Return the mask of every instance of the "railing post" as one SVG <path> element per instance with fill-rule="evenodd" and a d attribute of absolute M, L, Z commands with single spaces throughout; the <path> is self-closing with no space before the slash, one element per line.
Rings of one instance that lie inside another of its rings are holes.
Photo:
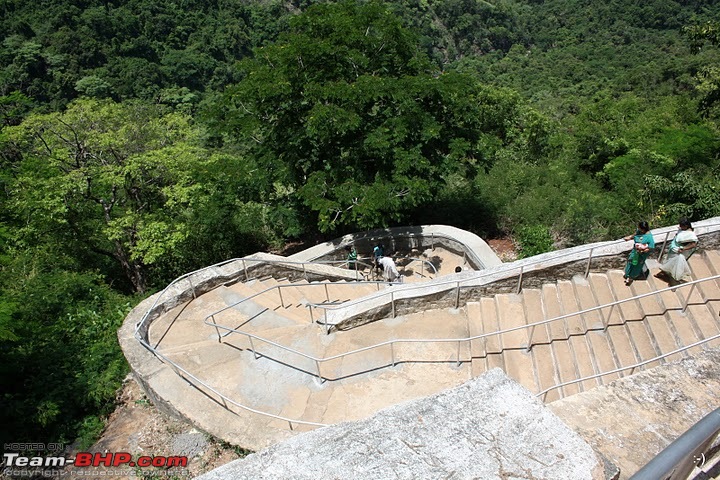
<path fill-rule="evenodd" d="M 282 289 L 279 285 L 277 286 L 279 295 L 280 301 L 282 308 L 285 308 L 284 302 L 282 294 Z"/>
<path fill-rule="evenodd" d="M 523 278 L 524 266 L 520 266 L 520 271 L 518 279 L 517 289 L 516 290 L 516 294 L 518 294 L 521 292 L 522 288 L 522 282 Z"/>
<path fill-rule="evenodd" d="M 460 294 L 460 281 L 456 282 L 456 298 L 455 307 L 456 309 L 459 308 Z"/>
<path fill-rule="evenodd" d="M 253 340 L 251 336 L 249 334 L 248 336 L 249 341 L 251 349 L 251 350 L 253 353 L 255 359 L 257 359 L 259 358 L 254 348 Z"/>
<path fill-rule="evenodd" d="M 392 314 L 392 318 L 395 318 L 396 314 L 396 311 L 394 301 L 394 291 L 391 291 L 390 294 L 391 300 Z"/>
<path fill-rule="evenodd" d="M 587 278 L 589 274 L 591 263 L 592 258 L 594 249 L 594 247 L 590 249 L 588 260 L 585 273 L 585 278 Z"/>
<path fill-rule="evenodd" d="M 309 309 L 311 320 L 311 324 L 315 322 L 314 320 L 313 309 L 313 305 L 309 304 L 306 305 Z"/>
<path fill-rule="evenodd" d="M 242 258 L 243 272 L 244 270 L 245 279 L 246 283 L 249 279 L 248 272 L 245 260 L 243 259 Z"/>
<path fill-rule="evenodd" d="M 211 317 L 212 321 L 215 326 L 216 331 L 218 336 L 218 339 L 219 343 L 222 343 L 222 337 L 221 335 L 215 319 L 214 315 L 211 315 Z"/>
<path fill-rule="evenodd" d="M 325 379 L 322 376 L 320 370 L 320 365 L 318 360 L 315 360 L 317 371 L 317 376 L 321 384 L 324 383 Z"/>
<path fill-rule="evenodd" d="M 324 287 L 326 295 L 326 301 L 328 302 L 330 301 L 329 297 L 328 288 L 328 284 L 326 283 L 324 283 Z"/>
<path fill-rule="evenodd" d="M 461 363 L 460 360 L 460 359 L 461 341 L 460 340 L 456 343 L 458 344 L 457 355 L 457 366 L 459 367 Z"/>
<path fill-rule="evenodd" d="M 685 299 L 684 306 L 682 311 L 683 313 L 686 311 L 689 301 L 690 298 L 697 284 L 693 284 L 691 287 L 689 292 Z"/>
<path fill-rule="evenodd" d="M 528 340 L 528 344 L 526 348 L 526 351 L 529 352 L 531 351 L 533 344 L 533 338 L 536 325 L 534 325 L 530 328 L 530 332 Z"/>
<path fill-rule="evenodd" d="M 392 365 L 394 368 L 395 364 L 395 360 L 394 347 L 394 342 L 392 342 L 390 343 L 391 351 L 391 357 Z"/>
<path fill-rule="evenodd" d="M 660 254 L 658 260 L 659 263 L 661 263 L 665 252 L 665 248 L 667 241 L 669 237 L 670 232 L 668 231 L 666 234 L 664 239 L 660 250 Z"/>
<path fill-rule="evenodd" d="M 326 329 L 326 335 L 330 334 L 329 333 L 330 327 L 328 321 L 327 313 L 328 311 L 326 307 L 324 310 L 324 321 Z"/>
<path fill-rule="evenodd" d="M 616 304 L 612 304 L 608 313 L 606 317 L 603 313 L 603 330 L 607 330 L 607 329 L 609 325 L 610 318 L 612 314 L 614 308 Z"/>

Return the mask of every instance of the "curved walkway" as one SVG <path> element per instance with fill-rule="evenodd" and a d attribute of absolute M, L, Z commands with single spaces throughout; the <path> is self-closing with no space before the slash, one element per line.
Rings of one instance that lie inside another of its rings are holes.
<path fill-rule="evenodd" d="M 484 296 L 450 309 L 426 296 L 421 309 L 415 313 L 391 316 L 350 331 L 336 331 L 329 335 L 308 319 L 306 306 L 318 290 L 328 290 L 324 300 L 343 301 L 359 295 L 378 296 L 357 283 L 308 284 L 285 288 L 286 306 L 279 307 L 279 298 L 259 297 L 239 308 L 231 308 L 219 325 L 251 334 L 266 340 L 263 344 L 250 344 L 252 336 L 233 334 L 218 339 L 218 329 L 201 321 L 206 316 L 256 292 L 256 287 L 268 292 L 280 292 L 278 281 L 301 283 L 294 279 L 268 278 L 209 289 L 201 295 L 203 279 L 194 278 L 190 290 L 195 290 L 196 298 L 183 303 L 182 294 L 170 293 L 179 299 L 173 309 L 157 316 L 146 331 L 141 313 L 152 308 L 152 297 L 135 309 L 121 331 L 121 342 L 137 377 L 155 403 L 196 423 L 199 427 L 235 444 L 257 449 L 292 435 L 289 426 L 297 431 L 339 421 L 363 418 L 381 407 L 457 385 L 497 363 L 533 391 L 565 381 L 571 373 L 563 367 L 562 357 L 574 362 L 576 376 L 587 372 L 578 359 L 595 350 L 609 350 L 614 367 L 628 365 L 621 334 L 649 321 L 648 315 L 619 307 L 603 332 L 588 319 L 563 322 L 561 331 L 547 327 L 530 354 L 522 351 L 528 343 L 527 329 L 465 343 L 437 343 L 432 346 L 409 342 L 324 362 L 321 367 L 311 358 L 299 356 L 294 352 L 308 352 L 314 358 L 331 358 L 338 353 L 357 349 L 392 338 L 469 338 L 496 322 L 498 328 L 505 328 L 538 314 L 550 319 L 553 307 L 561 312 L 577 311 L 585 300 L 578 292 L 591 290 L 596 304 L 603 289 L 618 298 L 629 293 L 615 286 L 617 274 L 611 270 L 606 276 L 607 288 L 598 283 L 603 274 L 591 274 L 586 284 L 575 278 L 554 285 L 517 293 Z M 677 308 L 674 303 L 667 303 L 662 314 L 676 340 L 687 346 L 690 338 L 671 325 Z M 336 268 L 303 266 L 303 276 L 332 274 L 336 281 L 348 272 Z M 698 288 L 692 308 L 699 311 L 713 301 L 709 286 L 706 292 Z M 137 336 L 158 356 L 148 358 L 148 349 L 127 348 L 138 322 Z M 592 387 L 591 381 L 555 390 L 554 398 Z M 670 347 L 662 333 L 651 333 L 655 341 L 648 344 L 656 353 Z M 698 271 L 715 269 L 716 259 L 707 257 L 693 267 Z M 241 278 L 230 264 L 218 267 L 213 274 Z M 637 359 L 652 350 L 644 343 L 629 348 Z M 290 423 L 256 414 L 253 410 L 299 421 Z M 589 360 L 589 367 L 601 372 L 600 360 Z M 594 335 L 606 337 L 604 346 L 589 339 Z M 693 328 L 702 330 L 699 319 L 693 320 Z M 555 308 L 550 298 L 563 299 Z M 544 357 L 556 362 L 543 367 Z M 473 273 L 465 272 L 457 276 L 462 279 Z M 573 296 L 576 310 L 567 302 Z M 571 296 L 559 295 L 568 288 Z M 632 289 L 644 288 L 638 281 Z M 662 302 L 674 302 L 666 295 Z M 317 382 L 318 376 L 331 381 Z M 178 381 L 178 374 L 189 381 Z"/>

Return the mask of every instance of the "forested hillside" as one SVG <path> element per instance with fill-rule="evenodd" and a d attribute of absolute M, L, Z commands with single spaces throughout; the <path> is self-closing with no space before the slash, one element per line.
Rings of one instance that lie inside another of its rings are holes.
<path fill-rule="evenodd" d="M 0 368 L 4 379 L 0 405 L 3 442 L 91 440 L 99 433 L 127 368 L 114 336 L 131 306 L 179 275 L 219 261 L 314 238 L 389 225 L 443 223 L 469 229 L 485 237 L 511 236 L 526 257 L 546 250 L 626 235 L 639 219 L 666 226 L 684 214 L 695 220 L 720 214 L 720 136 L 717 107 L 720 96 L 719 3 L 713 1 L 437 0 L 397 1 L 182 1 L 6 0 L 0 4 L 0 269 Z"/>

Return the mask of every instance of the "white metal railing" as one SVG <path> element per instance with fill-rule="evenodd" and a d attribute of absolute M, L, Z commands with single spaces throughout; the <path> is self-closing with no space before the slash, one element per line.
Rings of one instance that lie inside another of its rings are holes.
<path fill-rule="evenodd" d="M 134 334 L 139 343 L 162 361 L 170 365 L 178 374 L 187 378 L 208 389 L 223 399 L 226 407 L 228 402 L 242 409 L 261 415 L 288 422 L 291 430 L 293 423 L 319 426 L 323 424 L 292 419 L 262 411 L 240 404 L 230 399 L 206 383 L 191 374 L 151 346 L 140 334 L 140 330 L 148 321 L 150 316 L 158 306 L 160 299 L 164 297 L 170 289 L 184 280 L 188 281 L 194 298 L 195 296 L 195 288 L 193 284 L 193 276 L 238 261 L 242 262 L 244 276 L 248 280 L 248 273 L 247 262 L 253 262 L 257 265 L 265 263 L 290 264 L 302 265 L 304 275 L 308 275 L 304 267 L 315 262 L 298 262 L 286 260 L 259 259 L 245 258 L 237 258 L 222 262 L 182 275 L 169 284 L 158 294 L 150 307 L 136 324 Z M 355 353 L 372 349 L 384 345 L 390 345 L 392 357 L 392 364 L 395 366 L 394 343 L 403 342 L 424 342 L 428 340 L 418 339 L 406 339 L 402 340 L 395 340 L 338 355 L 324 359 L 318 359 L 300 352 L 295 353 L 318 361 L 317 362 L 330 360 Z M 458 350 L 457 361 L 460 365 L 460 342 L 472 340 L 513 331 L 524 327 L 519 327 L 462 339 L 435 339 L 434 342 L 458 342 Z M 622 243 L 623 239 L 570 252 L 556 257 L 576 255 L 585 251 L 589 251 L 586 275 L 589 271 L 594 249 Z M 526 267 L 540 264 L 542 260 L 519 266 L 518 291 L 522 289 L 522 280 L 523 272 Z M 669 235 L 674 232 L 669 231 L 664 234 L 664 239 L 660 254 L 661 259 Z M 701 229 L 719 225 L 717 224 L 710 224 L 699 227 Z M 716 278 L 710 277 L 699 281 L 693 282 L 692 286 L 699 282 Z M 319 363 L 317 363 L 319 379 L 323 380 L 319 370 Z M 458 289 L 458 301 L 459 295 L 460 282 L 456 282 Z M 670 290 L 688 285 L 688 284 L 670 288 Z M 253 335 L 238 331 L 232 333 L 240 333 L 246 335 Z M 283 346 L 275 344 L 279 347 L 292 351 Z M 257 353 L 253 348 L 253 353 L 257 359 Z M 534 326 L 529 324 L 523 328 Z M 217 325 L 218 328 L 228 328 Z M 526 348 L 531 348 L 530 343 Z M 222 340 L 219 334 L 219 342 Z M 629 301 L 633 298 L 622 301 Z M 454 282 L 444 282 L 449 284 Z M 605 308 L 605 306 L 595 308 Z"/>
<path fill-rule="evenodd" d="M 337 302 L 330 302 L 330 297 L 328 287 L 329 285 L 337 286 L 337 282 L 316 282 L 318 283 L 306 284 L 296 283 L 272 285 L 263 290 L 255 293 L 209 314 L 205 317 L 205 321 L 212 317 L 213 323 L 216 324 L 215 316 L 252 300 L 260 296 L 277 289 L 280 304 L 283 308 L 287 308 L 282 293 L 282 289 L 293 288 L 311 288 L 316 289 L 320 287 L 324 288 L 326 299 L 325 303 L 308 302 L 310 322 L 314 323 L 313 309 L 321 305 L 337 304 Z M 379 291 L 381 285 L 393 284 L 398 282 L 391 282 L 368 280 L 356 281 L 342 286 L 347 286 L 376 285 Z M 429 264 L 432 270 L 434 275 L 438 275 L 433 264 L 422 259 L 404 257 L 412 261 L 417 261 L 424 265 L 423 262 Z M 253 320 L 261 315 L 262 311 L 248 320 Z M 372 268 L 372 264 L 367 266 Z M 329 261 L 333 263 L 338 261 Z M 346 261 L 339 263 L 348 263 Z M 361 262 L 357 261 L 356 265 Z"/>
<path fill-rule="evenodd" d="M 379 291 L 381 285 L 387 285 L 387 282 L 381 281 L 355 281 L 348 283 L 327 282 L 307 283 L 293 283 L 273 285 L 243 298 L 205 316 L 204 320 L 206 324 L 208 319 L 212 320 L 214 325 L 218 326 L 215 317 L 244 303 L 277 289 L 279 302 L 282 307 L 286 308 L 282 290 L 290 288 L 305 289 L 318 289 L 323 286 L 326 299 L 326 303 L 317 303 L 309 302 L 305 305 L 309 307 L 310 314 L 309 323 L 314 323 L 314 319 L 312 311 L 312 306 L 327 304 L 334 304 L 338 302 L 330 302 L 329 286 L 346 286 L 355 287 L 369 285 L 377 286 Z M 246 320 L 251 321 L 259 317 L 265 311 L 262 311 Z"/>
<path fill-rule="evenodd" d="M 623 372 L 627 370 L 631 370 L 631 375 L 639 367 L 652 363 L 709 342 L 720 339 L 720 334 L 716 334 L 716 335 L 700 340 L 691 344 L 652 358 L 634 364 L 604 372 L 560 383 L 546 389 L 536 394 L 537 397 L 542 397 L 544 402 L 548 392 L 570 385 L 590 380 L 617 373 Z"/>
<path fill-rule="evenodd" d="M 711 472 L 717 469 L 717 462 L 713 468 L 708 464 L 709 470 L 705 469 L 708 458 L 705 454 L 712 455 L 713 451 L 717 454 L 716 448 L 712 446 L 720 433 L 720 408 L 717 408 L 694 425 L 659 453 L 647 464 L 632 476 L 629 480 L 681 480 L 709 478 L 718 478 Z M 702 469 L 699 473 L 696 469 Z"/>
<path fill-rule="evenodd" d="M 690 289 L 685 299 L 682 311 L 685 311 L 696 285 L 706 282 L 720 279 L 719 274 L 690 282 L 619 300 L 583 310 L 524 325 L 468 337 L 437 339 L 394 339 L 328 357 L 316 357 L 310 354 L 293 349 L 256 335 L 213 323 L 204 322 L 218 329 L 223 329 L 228 332 L 246 336 L 256 359 L 261 356 L 270 357 L 259 353 L 256 349 L 253 340 L 266 343 L 288 352 L 302 357 L 315 363 L 317 371 L 315 375 L 321 383 L 327 380 L 322 374 L 320 367 L 322 363 L 390 345 L 392 366 L 396 365 L 394 345 L 402 343 L 457 343 L 457 365 L 461 365 L 460 354 L 462 344 L 489 337 L 527 329 L 534 331 L 535 327 L 575 316 L 582 315 L 594 311 L 598 311 L 602 314 L 603 309 L 610 307 L 610 311 L 603 321 L 603 329 L 607 329 L 612 309 L 617 305 L 638 300 L 647 297 L 661 294 L 665 292 L 689 287 Z M 529 351 L 532 347 L 532 333 L 528 337 L 528 344 L 522 347 Z M 222 342 L 222 337 L 218 332 L 218 341 Z M 586 379 L 579 379 L 568 383 L 575 383 Z M 615 371 L 599 374 L 599 376 L 616 372 Z M 291 369 L 297 367 L 290 365 Z"/>
<path fill-rule="evenodd" d="M 192 281 L 192 277 L 203 272 L 222 267 L 237 261 L 242 262 L 245 279 L 249 280 L 248 268 L 247 264 L 252 262 L 256 265 L 271 263 L 279 264 L 302 265 L 303 275 L 307 276 L 306 265 L 313 265 L 313 262 L 300 262 L 285 260 L 242 258 L 224 261 L 180 276 L 167 285 L 156 297 L 152 304 L 136 324 L 134 330 L 134 337 L 140 344 L 163 362 L 171 366 L 177 374 L 195 382 L 195 385 L 200 385 L 206 388 L 221 398 L 226 409 L 228 403 L 246 411 L 287 422 L 291 431 L 294 424 L 298 424 L 314 426 L 325 426 L 325 424 L 294 419 L 262 411 L 236 402 L 201 380 L 164 355 L 156 348 L 150 345 L 140 333 L 140 329 L 147 323 L 151 315 L 158 306 L 160 299 L 164 297 L 169 290 L 184 280 L 188 281 L 193 297 L 196 298 L 195 289 Z"/>
<path fill-rule="evenodd" d="M 245 405 L 235 401 L 220 392 L 215 388 L 193 375 L 185 369 L 158 351 L 158 349 L 151 347 L 147 342 L 142 339 L 137 339 L 144 347 L 153 352 L 153 354 L 166 364 L 170 365 L 177 375 L 193 382 L 206 388 L 213 393 L 217 395 L 224 407 L 229 410 L 228 404 L 231 404 L 243 410 L 253 413 L 288 422 L 290 430 L 293 430 L 293 424 L 315 426 L 327 426 L 327 424 L 293 419 L 279 415 L 269 413 Z"/>
<path fill-rule="evenodd" d="M 170 365 L 177 374 L 206 388 L 222 399 L 222 402 L 226 409 L 228 403 L 247 411 L 264 416 L 287 422 L 291 431 L 294 424 L 298 424 L 314 426 L 325 426 L 325 424 L 294 419 L 262 411 L 239 403 L 231 399 L 208 384 L 199 379 L 164 355 L 156 348 L 149 344 L 140 333 L 140 329 L 147 323 L 151 315 L 159 305 L 160 300 L 166 296 L 167 292 L 184 280 L 188 280 L 193 297 L 196 297 L 195 287 L 193 283 L 193 277 L 203 272 L 219 268 L 238 261 L 242 263 L 242 270 L 246 281 L 249 280 L 248 264 L 255 266 L 265 264 L 298 265 L 302 267 L 303 275 L 307 278 L 306 265 L 315 265 L 317 262 L 304 262 L 258 258 L 234 258 L 184 274 L 171 282 L 158 294 L 152 304 L 135 325 L 134 336 L 141 345 L 162 361 Z M 434 265 L 430 264 L 435 274 Z"/>
<path fill-rule="evenodd" d="M 528 273 L 548 268 L 546 258 L 518 265 L 504 265 L 492 269 L 479 271 L 473 276 L 459 280 L 452 280 L 436 281 L 432 283 L 433 287 L 454 285 L 456 292 L 455 308 L 459 308 L 462 288 L 473 288 L 478 286 L 478 282 L 487 277 L 494 277 L 493 282 L 504 280 L 517 276 L 516 294 L 522 290 L 523 276 Z M 595 250 L 625 243 L 632 243 L 632 240 L 619 239 L 614 241 L 605 242 L 582 249 L 576 249 L 553 257 L 554 264 L 562 264 L 556 260 L 566 257 L 577 257 L 583 253 L 588 252 L 585 276 L 587 277 L 590 271 L 593 258 L 599 258 L 593 256 Z M 366 301 L 365 297 L 337 305 L 318 304 L 312 306 L 329 311 L 340 311 L 360 304 Z M 664 233 L 653 234 L 653 236 L 662 239 L 658 262 L 662 257 L 667 243 L 672 233 L 677 231 L 668 231 Z M 394 303 L 397 292 L 393 291 L 388 291 L 376 295 L 372 298 L 387 296 L 390 297 L 392 315 L 395 316 L 396 309 Z M 412 297 L 408 292 L 427 288 L 427 284 L 417 284 L 415 285 L 405 285 L 402 290 L 405 294 L 405 298 Z M 720 225 L 720 222 L 698 226 L 695 231 L 705 230 L 709 233 L 711 228 Z M 616 256 L 617 252 L 609 255 Z M 327 319 L 327 312 L 324 317 Z"/>
<path fill-rule="evenodd" d="M 410 239 L 430 237 L 430 249 L 435 250 L 435 238 L 449 240 L 462 246 L 463 256 L 463 262 L 467 262 L 467 257 L 472 256 L 475 264 L 484 265 L 480 258 L 476 257 L 472 248 L 468 247 L 465 243 L 450 235 L 441 232 L 417 233 L 400 233 L 389 233 L 386 235 L 368 236 L 360 238 L 356 238 L 347 243 L 342 243 L 334 247 L 329 251 L 315 258 L 320 258 L 326 256 L 331 255 L 345 248 L 346 246 L 353 245 L 361 241 L 367 241 L 371 242 L 384 238 L 391 238 L 393 242 L 397 238 L 406 238 Z"/>

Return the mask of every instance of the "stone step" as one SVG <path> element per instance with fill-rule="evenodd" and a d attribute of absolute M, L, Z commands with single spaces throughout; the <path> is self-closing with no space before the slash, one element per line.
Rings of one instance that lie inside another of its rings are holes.
<path fill-rule="evenodd" d="M 544 390 L 557 384 L 558 382 L 555 373 L 555 363 L 547 329 L 547 324 L 542 324 L 535 327 L 532 336 L 532 359 L 536 378 L 536 382 L 540 391 Z M 542 301 L 542 292 L 538 289 L 524 289 L 523 293 L 525 312 L 528 324 L 540 322 L 545 320 L 544 307 Z M 555 389 L 547 394 L 548 401 L 552 401 L 559 398 L 559 394 Z"/>
<path fill-rule="evenodd" d="M 691 303 L 688 306 L 687 311 L 693 320 L 696 327 L 696 332 L 702 338 L 708 338 L 717 335 L 720 331 L 720 324 L 718 321 L 718 312 L 720 312 L 720 289 L 716 279 L 697 285 L 707 302 L 701 305 Z M 691 259 L 691 267 L 693 270 L 693 277 L 698 279 L 713 276 L 714 274 L 708 262 L 708 256 L 695 254 Z M 702 348 L 710 347 L 707 345 Z M 696 261 L 692 261 L 698 257 Z"/>
<path fill-rule="evenodd" d="M 642 361 L 632 337 L 628 324 L 632 322 L 643 322 L 646 317 L 637 300 L 632 300 L 619 304 L 618 306 L 622 316 L 622 324 L 614 325 L 609 328 L 610 338 L 621 366 L 625 367 L 636 364 Z M 610 282 L 612 292 L 617 300 L 627 300 L 635 295 L 632 288 L 624 284 L 624 279 L 621 271 L 610 271 L 608 275 Z M 645 280 L 636 280 L 633 284 L 641 282 Z M 623 372 L 626 376 L 629 371 Z"/>
<path fill-rule="evenodd" d="M 575 368 L 575 360 L 573 357 L 573 353 L 568 342 L 568 336 L 566 330 L 566 325 L 564 321 L 560 320 L 548 323 L 548 329 L 551 341 L 552 349 L 552 355 L 555 362 L 555 378 L 561 383 L 577 379 L 577 372 Z M 558 290 L 557 285 L 543 285 L 542 290 L 542 297 L 545 308 L 546 316 L 550 318 L 560 317 L 563 314 L 558 295 Z M 578 392 L 579 388 L 577 384 L 572 384 L 555 390 L 562 396 L 573 395 Z"/>
<path fill-rule="evenodd" d="M 692 272 L 692 280 L 698 280 L 713 276 L 714 274 L 709 264 L 708 264 L 706 255 L 702 253 L 696 253 L 690 258 L 689 262 Z M 703 298 L 709 302 L 711 299 L 720 300 L 720 290 L 718 287 L 717 280 L 711 280 L 705 282 L 699 283 L 696 288 L 699 290 Z"/>
<path fill-rule="evenodd" d="M 487 370 L 486 346 L 486 340 L 482 338 L 470 341 L 470 352 L 472 359 L 471 369 L 473 378 L 483 373 Z M 465 307 L 468 324 L 468 336 L 471 337 L 484 334 L 481 306 L 481 302 L 468 302 Z"/>
<path fill-rule="evenodd" d="M 377 291 L 377 287 L 375 285 L 371 284 L 352 282 L 336 282 L 328 286 L 329 301 L 334 302 L 342 302 L 351 301 L 373 293 Z"/>
<path fill-rule="evenodd" d="M 227 305 L 217 291 L 213 290 L 185 304 L 178 306 L 167 312 L 152 322 L 149 331 L 149 344 L 156 348 L 172 348 L 179 345 L 189 345 L 206 340 L 213 337 L 218 338 L 215 329 L 204 324 L 205 316 L 211 312 L 222 309 Z"/>
<path fill-rule="evenodd" d="M 667 308 L 661 294 L 644 297 L 638 300 L 644 318 L 643 322 L 628 321 L 627 326 L 632 336 L 637 355 L 644 361 L 662 354 L 664 348 L 668 349 L 672 346 L 669 342 L 665 325 L 665 315 Z M 646 281 L 637 281 L 632 283 L 631 290 L 635 296 L 650 293 L 658 289 L 657 281 L 651 274 Z M 645 365 L 644 370 L 666 362 L 662 359 Z M 651 326 L 658 323 L 658 334 L 660 338 L 656 337 Z M 676 300 L 675 296 L 670 296 Z"/>
<path fill-rule="evenodd" d="M 268 312 L 272 312 L 280 316 L 290 319 L 295 323 L 299 324 L 306 323 L 310 321 L 309 311 L 299 302 L 293 304 L 293 307 L 286 304 L 286 308 L 282 308 L 278 284 L 271 285 L 272 281 L 268 282 L 255 282 L 252 284 L 238 283 L 226 288 L 237 296 L 235 302 L 242 300 L 244 298 L 249 299 L 238 305 L 235 309 L 244 314 L 249 318 L 254 317 L 263 312 L 264 314 L 251 321 L 252 325 L 257 325 Z M 283 295 L 292 288 L 293 287 L 283 288 Z M 230 299 L 230 293 L 227 298 Z"/>
<path fill-rule="evenodd" d="M 602 312 L 598 310 L 593 310 L 582 315 L 587 331 L 586 338 L 589 356 L 595 373 L 603 373 L 617 368 L 611 349 L 606 337 L 603 320 Z M 582 310 L 588 310 L 598 305 L 589 279 L 582 277 L 574 277 L 573 283 L 578 304 L 578 308 Z M 599 377 L 594 380 L 595 385 L 600 385 L 618 378 L 616 374 Z M 594 388 L 593 381 L 587 381 L 583 386 L 585 390 Z"/>
<path fill-rule="evenodd" d="M 500 335 L 505 363 L 506 373 L 534 393 L 539 391 L 536 381 L 531 354 L 526 349 L 528 340 L 527 329 L 521 329 Z M 526 325 L 525 317 L 521 295 L 513 294 L 500 294 L 495 297 L 499 318 L 499 323 L 502 330 Z"/>
<path fill-rule="evenodd" d="M 485 297 L 480 299 L 481 308 L 483 333 L 495 332 L 500 330 L 500 324 L 498 318 L 497 305 L 494 298 Z M 485 347 L 487 352 L 486 361 L 486 369 L 499 368 L 505 370 L 505 365 L 504 358 L 502 354 L 502 343 L 500 335 L 491 335 L 486 338 Z"/>
<path fill-rule="evenodd" d="M 573 315 L 565 319 L 565 327 L 569 337 L 568 341 L 570 350 L 575 361 L 575 366 L 578 378 L 583 378 L 593 376 L 596 372 L 592 360 L 591 348 L 588 342 L 586 335 L 587 328 L 582 315 Z M 570 314 L 581 310 L 577 297 L 577 293 L 575 289 L 575 283 L 585 280 L 578 279 L 574 281 L 558 281 L 557 286 L 563 314 Z M 597 380 L 591 379 L 578 384 L 581 391 L 593 388 L 598 385 Z"/>

